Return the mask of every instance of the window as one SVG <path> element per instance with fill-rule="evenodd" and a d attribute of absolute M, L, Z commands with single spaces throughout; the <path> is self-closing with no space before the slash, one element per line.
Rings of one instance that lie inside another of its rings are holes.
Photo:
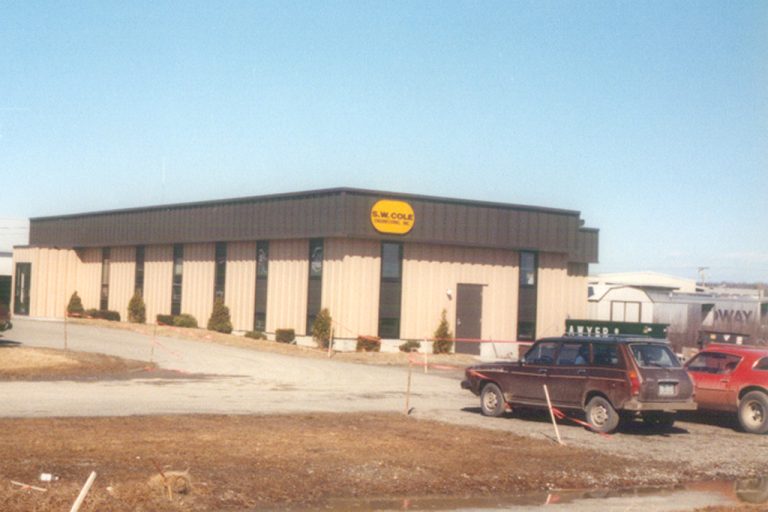
<path fill-rule="evenodd" d="M 520 252 L 520 287 L 529 286 L 531 287 L 536 286 L 536 254 L 531 252 Z"/>
<path fill-rule="evenodd" d="M 225 295 L 226 272 L 227 252 L 227 244 L 224 242 L 217 242 L 215 248 L 215 266 L 214 289 L 214 300 L 220 299 L 223 303 Z"/>
<path fill-rule="evenodd" d="M 257 242 L 256 251 L 256 259 L 257 265 L 256 272 L 257 276 L 256 281 L 256 291 L 254 321 L 254 331 L 261 332 L 266 332 L 266 326 L 267 297 L 268 281 L 269 253 L 269 244 L 267 241 Z"/>
<path fill-rule="evenodd" d="M 756 370 L 763 371 L 768 371 L 768 357 L 764 357 L 757 361 L 757 362 L 754 366 L 755 371 Z"/>
<path fill-rule="evenodd" d="M 639 302 L 615 301 L 611 301 L 611 321 L 622 322 L 640 322 L 642 314 L 642 304 Z"/>
<path fill-rule="evenodd" d="M 593 355 L 593 365 L 600 366 L 619 367 L 619 362 L 618 347 L 614 344 L 604 343 L 595 343 L 592 345 Z"/>
<path fill-rule="evenodd" d="M 396 243 L 381 243 L 381 271 L 379 305 L 379 321 L 378 336 L 385 339 L 400 339 L 400 334 L 402 288 L 402 270 L 403 248 L 402 244 Z"/>
<path fill-rule="evenodd" d="M 555 360 L 555 354 L 557 350 L 558 342 L 539 342 L 532 347 L 526 354 L 524 359 L 526 363 L 542 365 L 552 364 Z"/>
<path fill-rule="evenodd" d="M 135 254 L 135 277 L 134 290 L 139 296 L 143 296 L 144 280 L 145 252 L 145 246 L 137 246 Z"/>
<path fill-rule="evenodd" d="M 742 358 L 734 355 L 712 352 L 703 352 L 699 354 L 688 363 L 687 370 L 694 372 L 716 374 L 727 374 L 732 372 L 738 365 Z"/>
<path fill-rule="evenodd" d="M 563 343 L 562 347 L 558 355 L 557 362 L 558 365 L 588 365 L 590 358 L 589 349 L 589 345 L 585 343 Z"/>
<path fill-rule="evenodd" d="M 308 301 L 307 313 L 306 334 L 310 334 L 315 319 L 321 308 L 322 290 L 322 281 L 324 250 L 324 243 L 322 239 L 311 239 L 309 246 L 309 278 Z"/>
<path fill-rule="evenodd" d="M 110 257 L 111 253 L 110 248 L 102 248 L 102 265 L 101 282 L 100 305 L 100 310 L 108 310 L 109 289 L 110 269 Z"/>
<path fill-rule="evenodd" d="M 177 315 L 181 314 L 182 285 L 183 277 L 183 258 L 184 248 L 182 244 L 176 244 L 173 248 L 173 266 L 172 289 L 172 294 L 171 315 Z"/>
<path fill-rule="evenodd" d="M 537 254 L 533 252 L 524 252 L 519 253 L 519 273 L 518 306 L 518 317 L 517 336 L 519 340 L 534 340 L 536 336 L 537 294 Z"/>
<path fill-rule="evenodd" d="M 670 348 L 664 345 L 643 343 L 634 343 L 629 346 L 633 356 L 637 362 L 642 367 L 675 368 L 681 366 L 679 361 Z"/>

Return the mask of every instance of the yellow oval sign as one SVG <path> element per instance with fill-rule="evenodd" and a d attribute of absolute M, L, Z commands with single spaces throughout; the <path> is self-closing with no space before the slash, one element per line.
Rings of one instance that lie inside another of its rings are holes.
<path fill-rule="evenodd" d="M 380 200 L 373 205 L 371 212 L 371 221 L 374 228 L 379 232 L 389 234 L 406 234 L 412 229 L 415 221 L 415 215 L 411 205 L 403 201 L 389 200 Z"/>

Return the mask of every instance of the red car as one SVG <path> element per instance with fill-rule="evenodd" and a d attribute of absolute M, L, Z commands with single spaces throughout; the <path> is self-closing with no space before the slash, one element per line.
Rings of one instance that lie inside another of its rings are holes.
<path fill-rule="evenodd" d="M 755 347 L 727 344 L 711 344 L 684 365 L 695 383 L 695 397 L 700 410 L 710 410 L 736 412 L 740 423 L 744 430 L 751 433 L 762 434 L 768 432 L 768 347 Z"/>

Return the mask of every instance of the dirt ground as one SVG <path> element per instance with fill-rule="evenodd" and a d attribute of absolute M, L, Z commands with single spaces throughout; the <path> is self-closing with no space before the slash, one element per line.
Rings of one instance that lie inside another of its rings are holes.
<path fill-rule="evenodd" d="M 274 416 L 142 416 L 111 418 L 0 419 L 0 499 L 0 510 L 9 512 L 67 510 L 92 470 L 98 475 L 81 511 L 171 511 L 275 509 L 315 507 L 340 508 L 337 500 L 391 498 L 411 500 L 423 497 L 459 498 L 513 495 L 533 491 L 584 488 L 615 488 L 670 483 L 665 477 L 656 482 L 649 475 L 668 475 L 659 462 L 606 454 L 497 431 L 451 425 L 397 414 L 307 414 Z M 0 348 L 0 379 L 99 379 L 130 378 L 146 369 L 146 363 L 90 354 L 5 345 Z M 349 354 L 350 359 L 381 364 L 408 364 L 400 354 Z M 328 357 L 319 351 L 261 341 L 277 350 L 306 351 L 306 357 Z M 710 512 L 760 510 L 745 505 L 706 509 Z M 43 472 L 54 476 L 53 482 L 40 482 Z M 160 469 L 172 488 L 169 496 Z M 684 478 L 694 480 L 703 476 L 689 473 Z M 11 483 L 34 485 L 45 492 Z"/>
<path fill-rule="evenodd" d="M 0 429 L 9 434 L 0 437 L 0 477 L 7 483 L 12 480 L 49 489 L 43 493 L 14 485 L 0 486 L 0 500 L 4 511 L 62 510 L 76 498 L 79 488 L 93 469 L 98 477 L 83 510 L 240 510 L 269 506 L 321 504 L 331 499 L 363 497 L 502 495 L 542 489 L 580 488 L 610 478 L 613 486 L 631 486 L 636 478 L 650 469 L 642 464 L 574 448 L 564 448 L 511 435 L 417 420 L 398 414 L 352 415 L 316 414 L 291 416 L 175 416 L 112 418 L 0 420 Z M 171 501 L 157 477 L 153 486 L 148 483 L 158 473 L 155 463 L 165 471 L 188 471 L 192 489 L 185 494 L 173 493 Z M 39 474 L 47 472 L 60 478 L 49 484 L 39 483 Z"/>

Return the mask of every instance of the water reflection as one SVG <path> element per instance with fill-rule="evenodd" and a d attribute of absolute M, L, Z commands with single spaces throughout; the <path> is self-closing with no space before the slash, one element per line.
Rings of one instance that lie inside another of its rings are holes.
<path fill-rule="evenodd" d="M 299 508 L 294 510 L 376 511 L 412 510 L 419 511 L 453 511 L 532 510 L 549 509 L 574 511 L 607 510 L 674 510 L 678 511 L 716 505 L 724 505 L 740 503 L 761 504 L 768 503 L 768 477 L 757 477 L 737 480 L 719 480 L 664 487 L 649 487 L 615 490 L 569 490 L 533 493 L 518 496 L 473 497 L 463 498 L 418 497 L 394 499 L 355 499 L 333 500 L 312 508 Z"/>

